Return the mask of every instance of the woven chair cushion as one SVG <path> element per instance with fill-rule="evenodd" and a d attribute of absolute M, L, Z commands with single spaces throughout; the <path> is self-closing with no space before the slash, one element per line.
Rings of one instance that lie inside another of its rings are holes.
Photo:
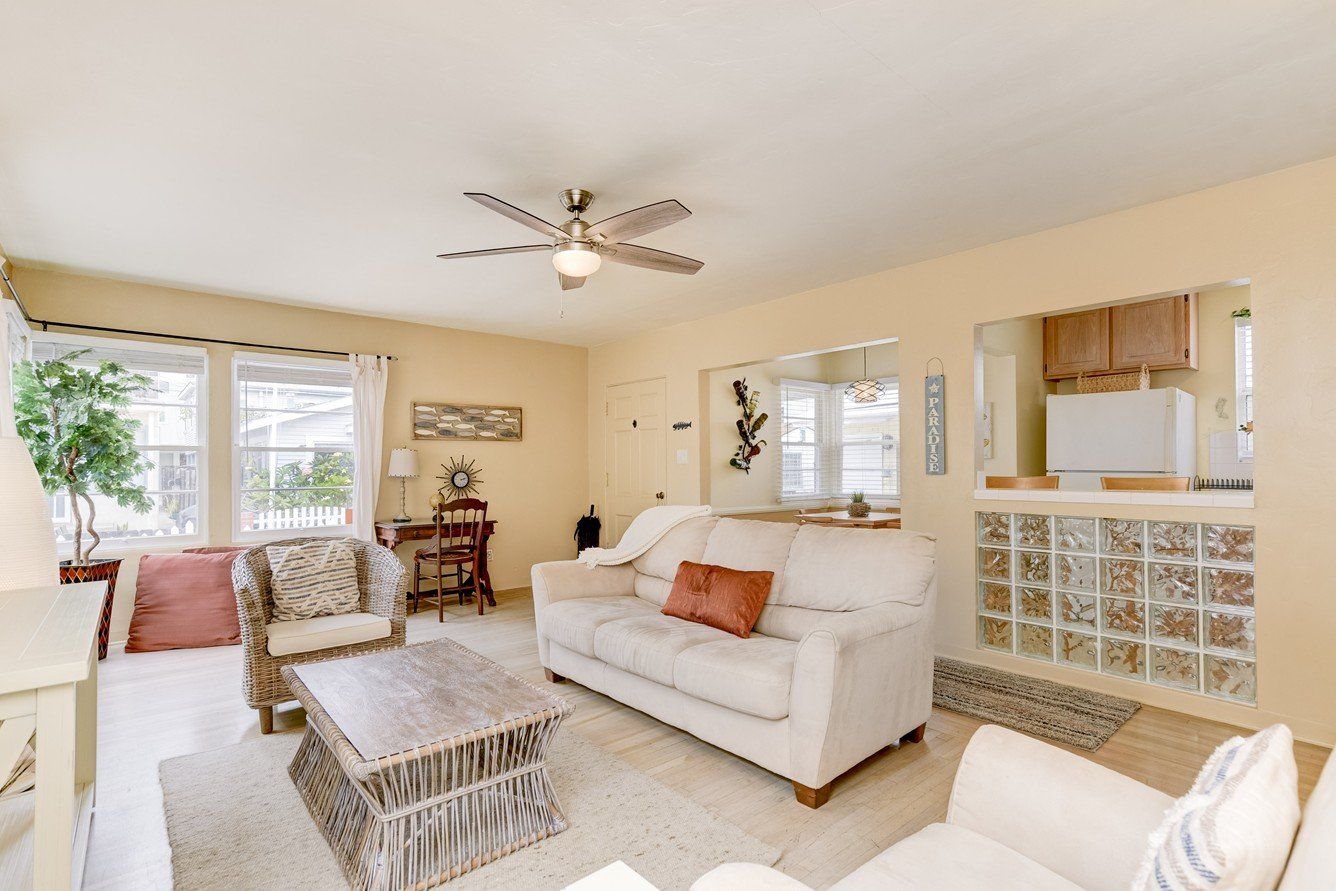
<path fill-rule="evenodd" d="M 272 572 L 271 593 L 273 604 L 272 621 L 280 622 L 351 613 L 359 611 L 359 594 L 355 556 L 352 542 L 344 538 L 326 541 L 315 541 L 294 545 L 279 545 L 266 547 L 266 554 Z"/>

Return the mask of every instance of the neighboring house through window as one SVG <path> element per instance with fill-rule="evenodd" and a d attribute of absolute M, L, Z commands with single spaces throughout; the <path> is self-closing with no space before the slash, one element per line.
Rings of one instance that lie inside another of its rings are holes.
<path fill-rule="evenodd" d="M 354 465 L 352 383 L 347 362 L 237 352 L 234 356 L 234 534 L 241 538 L 254 538 L 296 529 L 346 530 L 352 523 Z"/>
<path fill-rule="evenodd" d="M 153 466 L 139 479 L 153 507 L 142 515 L 95 494 L 96 526 L 104 547 L 187 543 L 205 539 L 206 497 L 207 358 L 204 349 L 115 339 L 31 332 L 28 347 L 32 360 L 40 362 L 87 350 L 83 355 L 68 359 L 75 366 L 95 368 L 103 361 L 114 361 L 151 379 L 151 388 L 138 394 L 127 412 L 139 423 L 135 436 L 137 449 Z M 72 548 L 73 528 L 68 495 L 58 494 L 50 500 L 58 544 L 65 550 Z"/>
<path fill-rule="evenodd" d="M 816 500 L 848 497 L 854 491 L 862 491 L 869 500 L 894 500 L 900 496 L 900 456 L 898 379 L 881 379 L 886 390 L 876 403 L 857 404 L 844 395 L 845 383 L 832 384 L 784 379 L 780 381 L 779 417 L 780 449 L 778 492 L 779 501 Z"/>

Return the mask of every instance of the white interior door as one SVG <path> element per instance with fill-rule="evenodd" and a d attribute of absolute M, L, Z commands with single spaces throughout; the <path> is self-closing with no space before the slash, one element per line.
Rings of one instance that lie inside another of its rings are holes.
<path fill-rule="evenodd" d="M 663 502 L 666 476 L 666 386 L 663 378 L 607 387 L 605 404 L 605 521 L 603 525 L 607 547 L 616 544 L 633 518 L 645 509 Z"/>

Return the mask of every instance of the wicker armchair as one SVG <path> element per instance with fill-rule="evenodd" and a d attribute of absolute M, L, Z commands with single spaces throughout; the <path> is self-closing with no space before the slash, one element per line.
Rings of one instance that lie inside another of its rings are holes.
<path fill-rule="evenodd" d="M 233 583 L 237 602 L 243 649 L 243 689 L 247 705 L 259 711 L 261 733 L 272 732 L 273 706 L 295 699 L 281 674 L 284 666 L 324 660 L 403 646 L 405 642 L 406 601 L 404 582 L 407 571 L 393 552 L 381 546 L 354 540 L 353 544 L 360 595 L 359 610 L 390 619 L 390 636 L 358 643 L 278 656 L 269 654 L 267 627 L 272 617 L 271 571 L 265 548 L 274 545 L 293 545 L 328 539 L 297 538 L 266 543 L 246 550 L 233 564 Z"/>

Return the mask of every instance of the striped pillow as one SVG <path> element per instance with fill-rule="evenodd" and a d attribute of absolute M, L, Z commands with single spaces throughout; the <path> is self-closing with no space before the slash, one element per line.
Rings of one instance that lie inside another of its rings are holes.
<path fill-rule="evenodd" d="M 1227 889 L 1274 889 L 1282 874 L 1300 817 L 1292 733 L 1286 725 L 1277 724 L 1247 738 L 1236 737 L 1221 744 L 1207 761 L 1190 790 L 1173 805 L 1149 840 L 1148 849 L 1132 886 L 1135 891 L 1220 891 Z"/>
<path fill-rule="evenodd" d="M 352 543 L 344 538 L 293 545 L 268 546 L 266 552 L 272 573 L 271 590 L 273 602 L 272 621 L 286 621 L 357 612 L 359 608 L 359 594 L 355 558 Z"/>

